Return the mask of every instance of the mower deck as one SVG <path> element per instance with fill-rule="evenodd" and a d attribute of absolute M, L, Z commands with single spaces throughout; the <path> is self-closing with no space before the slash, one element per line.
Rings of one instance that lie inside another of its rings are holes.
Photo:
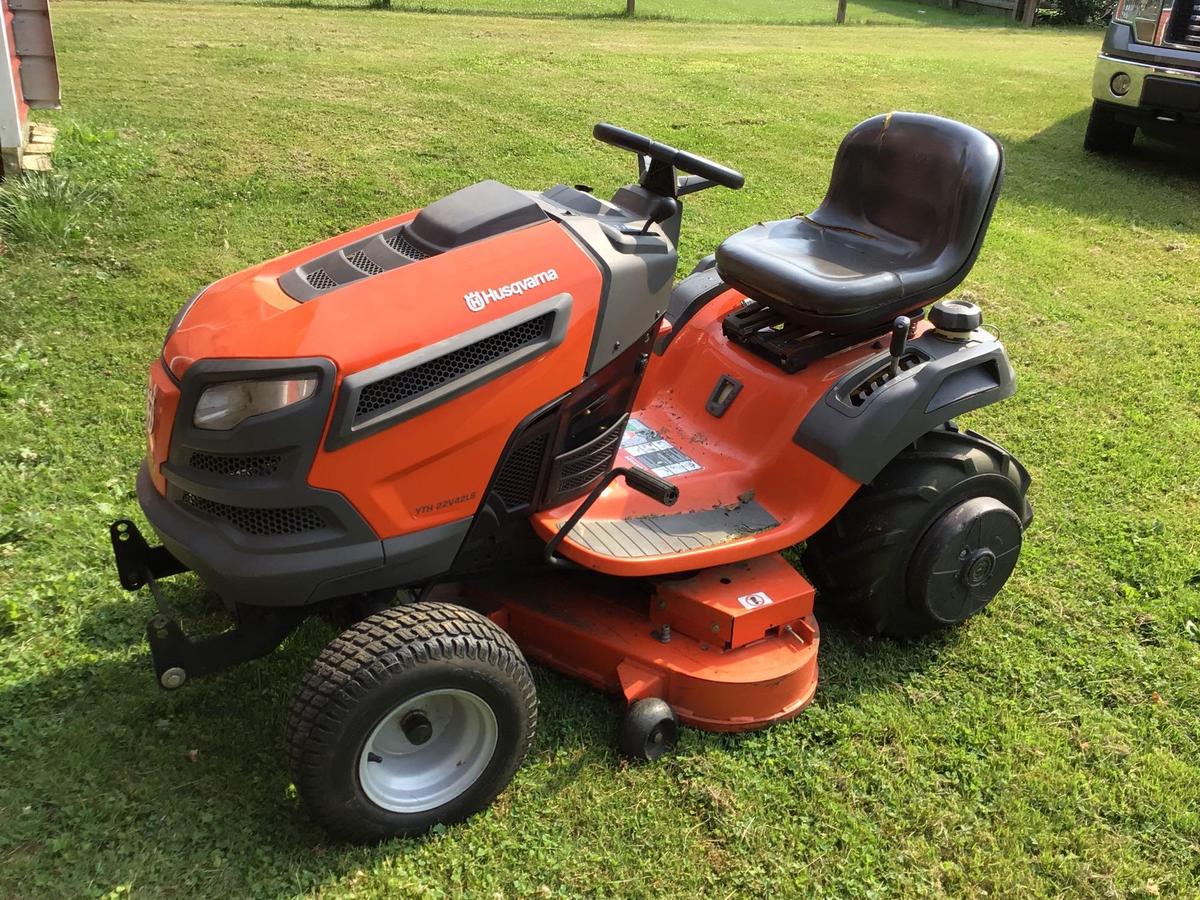
<path fill-rule="evenodd" d="M 777 554 L 707 570 L 685 579 L 665 579 L 637 583 L 579 572 L 458 586 L 452 593 L 447 586 L 439 590 L 485 612 L 514 638 L 528 657 L 607 692 L 622 694 L 629 703 L 652 696 L 667 701 L 683 723 L 708 731 L 746 731 L 796 716 L 811 700 L 817 685 L 818 626 L 812 614 L 813 588 Z"/>

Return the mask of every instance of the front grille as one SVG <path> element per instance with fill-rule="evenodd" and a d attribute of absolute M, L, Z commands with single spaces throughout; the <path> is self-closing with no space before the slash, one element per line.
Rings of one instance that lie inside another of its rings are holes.
<path fill-rule="evenodd" d="M 319 268 L 307 274 L 306 279 L 311 286 L 317 290 L 328 290 L 338 286 L 338 282 L 333 279 L 324 268 Z"/>
<path fill-rule="evenodd" d="M 265 477 L 275 473 L 281 461 L 281 456 L 276 454 L 231 455 L 192 451 L 187 464 L 192 468 L 217 475 L 242 478 Z"/>
<path fill-rule="evenodd" d="M 386 242 L 390 247 L 398 253 L 412 260 L 417 261 L 428 258 L 429 254 L 422 251 L 407 241 L 404 235 L 404 229 L 401 228 L 388 238 Z"/>
<path fill-rule="evenodd" d="M 579 489 L 602 476 L 608 469 L 617 453 L 627 420 L 627 416 L 623 416 L 592 441 L 559 457 L 557 461 L 558 485 L 558 493 L 566 493 Z"/>
<path fill-rule="evenodd" d="M 227 505 L 185 492 L 181 498 L 183 503 L 207 515 L 225 520 L 246 533 L 258 536 L 275 536 L 296 534 L 325 528 L 327 523 L 321 511 L 314 507 L 276 508 L 252 508 Z"/>
<path fill-rule="evenodd" d="M 355 423 L 435 389 L 546 337 L 554 317 L 552 311 L 434 359 L 365 386 L 359 395 L 354 416 Z"/>
<path fill-rule="evenodd" d="M 347 261 L 356 268 L 368 275 L 377 275 L 384 271 L 383 267 L 368 257 L 361 249 L 347 257 Z"/>
<path fill-rule="evenodd" d="M 1165 43 L 1187 47 L 1191 46 L 1200 47 L 1200 0 L 1177 0 L 1174 11 L 1168 24 L 1165 35 Z"/>
<path fill-rule="evenodd" d="M 548 440 L 548 435 L 544 434 L 510 454 L 492 486 L 492 491 L 499 495 L 509 511 L 513 510 L 533 502 L 538 479 Z"/>

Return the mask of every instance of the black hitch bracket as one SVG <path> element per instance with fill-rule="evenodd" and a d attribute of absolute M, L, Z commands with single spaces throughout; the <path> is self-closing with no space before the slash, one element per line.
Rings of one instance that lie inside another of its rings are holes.
<path fill-rule="evenodd" d="M 151 548 L 134 523 L 128 520 L 117 520 L 110 525 L 110 536 L 118 574 L 122 587 L 129 591 L 135 591 L 157 579 L 163 578 L 188 571 L 189 567 L 181 562 L 162 546 Z"/>
<path fill-rule="evenodd" d="M 235 628 L 213 635 L 190 637 L 183 630 L 178 615 L 163 598 L 158 580 L 190 570 L 163 546 L 151 547 L 133 522 L 119 519 L 110 526 L 110 535 L 120 584 L 129 591 L 150 587 L 158 612 L 148 620 L 146 631 L 157 681 L 164 689 L 179 689 L 188 679 L 211 674 L 270 653 L 307 618 L 310 611 L 305 608 L 270 608 L 239 605 L 234 608 Z"/>

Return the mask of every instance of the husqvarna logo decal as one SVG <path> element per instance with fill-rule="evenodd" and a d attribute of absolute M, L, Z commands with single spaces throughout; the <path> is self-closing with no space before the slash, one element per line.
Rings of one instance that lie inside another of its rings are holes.
<path fill-rule="evenodd" d="M 558 280 L 558 273 L 552 268 L 547 270 L 514 282 L 497 287 L 469 292 L 463 296 L 469 309 L 474 312 L 479 312 L 485 309 L 489 304 L 507 299 L 516 296 L 545 284 Z"/>

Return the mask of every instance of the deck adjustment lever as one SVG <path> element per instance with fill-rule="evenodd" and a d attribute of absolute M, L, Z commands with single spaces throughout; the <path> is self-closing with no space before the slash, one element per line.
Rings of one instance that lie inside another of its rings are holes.
<path fill-rule="evenodd" d="M 678 487 L 649 471 L 631 467 L 614 467 L 602 478 L 547 543 L 543 555 L 545 562 L 552 565 L 574 567 L 574 564 L 556 555 L 556 548 L 582 518 L 611 482 L 619 477 L 624 477 L 627 486 L 667 506 L 675 505 L 679 497 Z"/>
<path fill-rule="evenodd" d="M 679 488 L 650 471 L 628 467 L 623 470 L 626 484 L 632 489 L 649 497 L 666 506 L 672 506 L 677 502 L 679 495 Z"/>

